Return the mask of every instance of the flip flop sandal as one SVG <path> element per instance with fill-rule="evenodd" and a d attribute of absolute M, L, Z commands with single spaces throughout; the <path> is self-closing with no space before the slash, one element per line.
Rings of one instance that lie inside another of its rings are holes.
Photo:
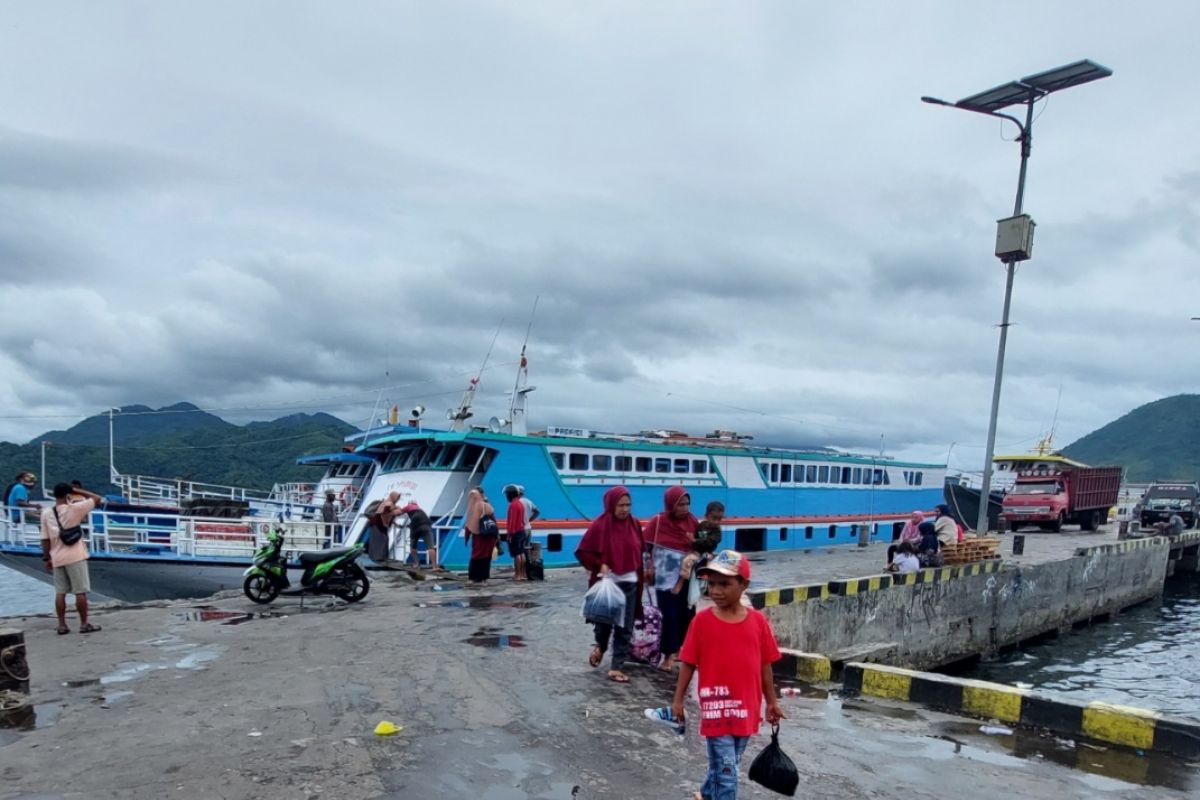
<path fill-rule="evenodd" d="M 69 627 L 65 626 L 59 626 L 56 631 L 58 635 L 65 635 L 71 633 Z"/>
<path fill-rule="evenodd" d="M 85 625 L 80 628 L 80 633 L 85 633 L 97 632 L 101 631 L 101 626 L 95 625 L 88 623 L 90 624 Z"/>
<path fill-rule="evenodd" d="M 604 653 L 598 646 L 593 646 L 592 652 L 589 656 L 588 661 L 589 665 L 593 668 L 597 668 L 600 664 L 602 662 Z"/>
<path fill-rule="evenodd" d="M 613 682 L 620 684 L 627 684 L 631 681 L 628 676 L 618 672 L 619 673 L 611 673 L 608 675 L 608 679 Z"/>

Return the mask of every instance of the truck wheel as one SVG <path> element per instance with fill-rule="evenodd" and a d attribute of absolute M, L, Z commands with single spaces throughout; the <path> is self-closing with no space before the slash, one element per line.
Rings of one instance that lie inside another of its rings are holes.
<path fill-rule="evenodd" d="M 1082 530 L 1089 531 L 1095 531 L 1099 526 L 1099 511 L 1094 511 L 1087 514 L 1081 524 Z"/>
<path fill-rule="evenodd" d="M 1056 533 L 1061 532 L 1063 526 L 1065 522 L 1065 512 L 1060 512 L 1056 519 L 1050 526 L 1050 530 Z"/>

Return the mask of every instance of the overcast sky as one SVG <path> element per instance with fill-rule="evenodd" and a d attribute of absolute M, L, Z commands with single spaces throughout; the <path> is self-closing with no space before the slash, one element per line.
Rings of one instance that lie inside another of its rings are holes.
<path fill-rule="evenodd" d="M 0 439 L 23 441 L 116 404 L 194 402 L 236 421 L 323 409 L 363 425 L 382 387 L 385 402 L 425 403 L 436 417 L 452 404 L 504 321 L 478 396 L 477 414 L 502 416 L 533 302 L 531 426 L 570 425 L 604 430 L 736 428 L 772 440 L 843 446 L 934 459 L 973 470 L 981 467 L 1005 275 L 992 253 L 995 220 L 1011 213 L 1019 155 L 1011 125 L 918 102 L 925 93 L 953 99 L 1083 57 L 1113 68 L 1113 78 L 1058 93 L 1039 106 L 1025 204 L 1038 223 L 1034 258 L 1017 272 L 998 445 L 1023 450 L 1050 426 L 1061 386 L 1056 442 L 1064 445 L 1145 401 L 1195 389 L 1200 308 L 1200 105 L 1196 101 L 1198 3 L 1010 2 L 981 13 L 975 3 L 613 2 L 602 3 L 390 2 L 0 3 Z"/>

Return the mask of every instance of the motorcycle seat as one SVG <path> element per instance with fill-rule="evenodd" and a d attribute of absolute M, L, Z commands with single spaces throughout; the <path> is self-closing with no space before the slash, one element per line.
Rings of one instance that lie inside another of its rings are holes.
<path fill-rule="evenodd" d="M 342 547 L 325 550 L 305 552 L 299 554 L 298 559 L 301 565 L 307 567 L 322 563 L 329 560 L 340 557 L 350 552 L 355 548 L 349 547 Z"/>

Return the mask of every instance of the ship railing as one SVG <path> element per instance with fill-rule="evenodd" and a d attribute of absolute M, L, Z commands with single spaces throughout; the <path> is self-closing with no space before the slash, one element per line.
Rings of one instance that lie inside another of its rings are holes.
<path fill-rule="evenodd" d="M 259 503 L 275 500 L 271 492 L 240 487 L 139 475 L 116 475 L 113 482 L 132 503 L 168 503 L 174 505 L 191 498 L 232 500 Z"/>

